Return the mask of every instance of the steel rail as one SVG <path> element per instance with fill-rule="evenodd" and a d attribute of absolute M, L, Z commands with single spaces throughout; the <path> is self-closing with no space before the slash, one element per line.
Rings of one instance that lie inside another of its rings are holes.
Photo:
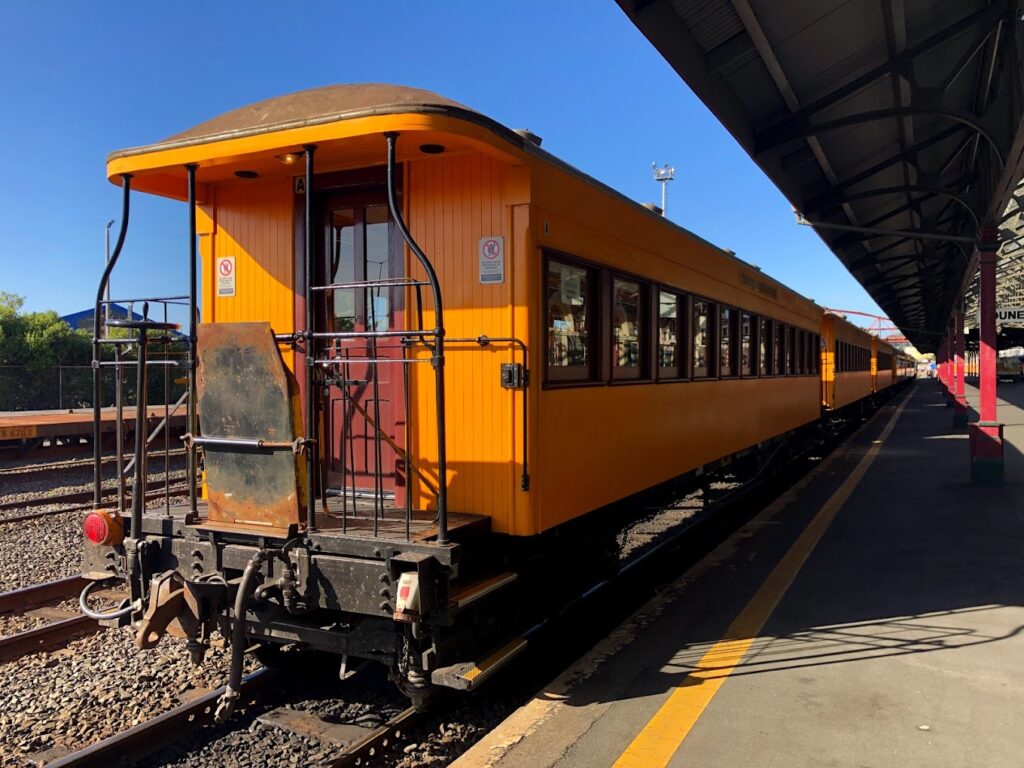
<path fill-rule="evenodd" d="M 84 458 L 80 459 L 72 459 L 47 463 L 0 468 L 0 478 L 27 479 L 49 471 L 73 471 L 77 469 L 91 468 L 93 464 L 93 458 Z M 169 456 L 181 456 L 185 453 L 184 449 L 175 449 L 169 452 Z M 102 462 L 107 463 L 116 461 L 117 456 L 112 454 L 103 457 Z M 160 456 L 164 452 L 160 451 Z"/>
<path fill-rule="evenodd" d="M 58 600 L 76 597 L 89 581 L 80 576 L 70 576 L 65 578 L 33 585 L 8 592 L 0 593 L 0 614 L 22 611 L 40 605 Z"/>
<path fill-rule="evenodd" d="M 183 732 L 212 723 L 218 698 L 226 691 L 221 687 L 182 704 L 113 736 L 47 763 L 48 768 L 85 768 L 89 766 L 105 767 L 116 764 L 132 764 L 182 738 Z M 241 696 L 248 700 L 264 687 L 278 678 L 279 674 L 269 669 L 263 668 L 243 678 L 241 685 Z"/>
<path fill-rule="evenodd" d="M 86 501 L 93 498 L 92 491 L 78 491 L 46 497 L 41 497 L 27 500 L 0 502 L 0 511 L 26 509 L 53 504 L 71 504 L 76 506 L 27 514 L 18 516 L 0 517 L 0 524 L 36 518 L 75 510 L 83 507 Z M 149 482 L 146 493 L 146 501 L 159 497 L 164 489 L 164 480 L 155 480 Z M 187 483 L 170 486 L 171 495 L 186 494 L 188 489 Z M 111 501 L 116 494 L 117 488 L 105 489 L 100 501 Z"/>
<path fill-rule="evenodd" d="M 69 613 L 68 618 L 25 630 L 0 638 L 0 663 L 12 661 L 28 654 L 63 646 L 71 639 L 99 630 L 98 624 L 87 617 Z M 64 578 L 29 586 L 0 594 L 0 614 L 22 613 L 39 606 L 75 597 L 89 581 L 80 576 L 70 576 Z"/>
<path fill-rule="evenodd" d="M 66 619 L 60 620 L 26 630 L 4 637 L 0 637 L 0 664 L 14 661 L 29 654 L 62 647 L 71 640 L 84 635 L 91 634 L 99 630 L 99 624 L 93 619 L 83 615 L 71 615 Z"/>
<path fill-rule="evenodd" d="M 388 742 L 393 736 L 400 737 L 402 727 L 409 727 L 422 718 L 425 714 L 410 707 L 391 718 L 385 723 L 345 747 L 336 755 L 321 764 L 329 768 L 344 768 L 361 764 L 365 758 L 375 757 L 378 748 L 386 747 Z"/>

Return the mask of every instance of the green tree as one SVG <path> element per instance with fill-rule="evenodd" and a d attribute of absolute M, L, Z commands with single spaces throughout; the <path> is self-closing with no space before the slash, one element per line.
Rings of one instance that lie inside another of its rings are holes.
<path fill-rule="evenodd" d="M 89 334 L 81 331 L 75 331 L 53 311 L 35 312 L 23 312 L 24 297 L 7 292 L 0 292 L 0 364 L 3 368 L 0 377 L 0 410 L 24 410 L 56 407 L 57 393 L 57 365 L 88 365 L 91 359 Z"/>
<path fill-rule="evenodd" d="M 92 403 L 92 374 L 89 368 L 92 358 L 92 335 L 90 330 L 74 330 L 53 311 L 23 313 L 24 298 L 15 294 L 0 292 L 0 411 L 90 407 Z M 148 401 L 151 405 L 163 403 L 165 396 L 164 368 L 154 367 L 149 374 Z M 150 346 L 151 360 L 158 360 L 166 354 L 173 360 L 183 361 L 188 346 L 180 340 L 167 345 L 157 343 Z M 103 367 L 101 379 L 101 401 L 104 406 L 113 405 L 117 368 Z M 168 371 L 167 396 L 172 404 L 185 389 L 173 380 L 184 375 L 183 367 Z M 135 403 L 135 370 L 131 365 L 120 370 L 124 373 L 125 403 Z M 135 337 L 136 331 L 111 327 L 106 334 L 112 338 Z M 107 362 L 114 358 L 111 345 L 102 345 L 101 358 Z M 124 348 L 124 359 L 129 363 L 135 356 L 134 345 Z M 164 331 L 150 331 L 150 338 L 164 338 Z M 62 378 L 58 371 L 58 366 L 79 366 L 65 371 Z"/>

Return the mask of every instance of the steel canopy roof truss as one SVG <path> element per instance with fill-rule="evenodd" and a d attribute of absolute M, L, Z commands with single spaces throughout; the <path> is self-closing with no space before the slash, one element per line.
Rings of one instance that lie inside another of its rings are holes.
<path fill-rule="evenodd" d="M 1024 306 L 1024 180 L 1018 186 L 1007 207 L 1000 221 L 1001 246 L 996 267 L 996 306 L 1007 308 Z M 978 283 L 976 275 L 966 292 L 965 303 L 966 324 L 971 328 L 976 328 L 978 324 Z"/>
<path fill-rule="evenodd" d="M 935 349 L 958 296 L 975 272 L 973 241 L 982 227 L 998 225 L 1024 170 L 1023 0 L 882 0 L 870 3 L 841 0 L 617 0 L 623 10 L 753 158 L 914 345 L 923 350 Z M 1024 238 L 1016 243 L 1019 258 L 1005 267 L 1024 275 Z"/>

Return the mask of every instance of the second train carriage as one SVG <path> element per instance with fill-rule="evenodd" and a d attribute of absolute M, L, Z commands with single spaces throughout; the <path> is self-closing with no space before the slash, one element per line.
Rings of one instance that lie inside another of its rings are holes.
<path fill-rule="evenodd" d="M 141 510 L 98 510 L 87 518 L 86 574 L 92 578 L 129 577 L 133 602 L 105 619 L 139 624 L 139 645 L 153 644 L 168 627 L 186 636 L 198 659 L 214 628 L 233 635 L 233 691 L 247 637 L 273 647 L 288 643 L 386 662 L 409 695 L 419 696 L 433 684 L 469 688 L 522 646 L 511 643 L 484 668 L 473 664 L 528 616 L 535 597 L 501 613 L 487 607 L 526 580 L 531 562 L 555 563 L 565 575 L 590 555 L 585 537 L 557 535 L 598 508 L 813 423 L 824 406 L 836 409 L 872 394 L 872 353 L 867 336 L 752 267 L 618 194 L 541 150 L 534 134 L 513 131 L 436 94 L 402 87 L 366 85 L 318 88 L 240 108 L 156 144 L 112 154 L 107 167 L 111 180 L 136 190 L 191 202 L 191 246 L 199 242 L 202 299 L 189 334 L 195 341 L 189 451 L 204 460 L 203 495 L 165 516 Z"/>

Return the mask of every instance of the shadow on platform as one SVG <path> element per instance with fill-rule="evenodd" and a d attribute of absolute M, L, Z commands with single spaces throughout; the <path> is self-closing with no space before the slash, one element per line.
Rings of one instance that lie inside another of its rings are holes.
<path fill-rule="evenodd" d="M 627 650 L 609 658 L 599 673 L 550 696 L 574 707 L 660 694 L 683 685 L 701 685 L 721 674 L 737 678 L 913 655 L 947 653 L 942 665 L 954 676 L 965 649 L 989 647 L 993 650 L 973 655 L 967 666 L 997 657 L 1002 665 L 1024 666 L 1024 509 L 1018 487 L 1024 472 L 1024 384 L 1000 386 L 1000 419 L 1006 423 L 1006 486 L 995 488 L 971 487 L 966 429 L 953 429 L 951 409 L 945 409 L 937 382 L 922 380 L 913 388 L 899 420 L 877 457 L 803 566 L 752 645 L 721 643 L 729 626 L 810 519 L 854 467 L 889 418 L 885 412 L 856 438 L 847 460 L 815 479 L 792 505 L 749 537 L 740 537 L 733 551 L 716 567 L 697 577 L 633 637 Z M 977 390 L 968 389 L 969 405 L 977 404 Z"/>

